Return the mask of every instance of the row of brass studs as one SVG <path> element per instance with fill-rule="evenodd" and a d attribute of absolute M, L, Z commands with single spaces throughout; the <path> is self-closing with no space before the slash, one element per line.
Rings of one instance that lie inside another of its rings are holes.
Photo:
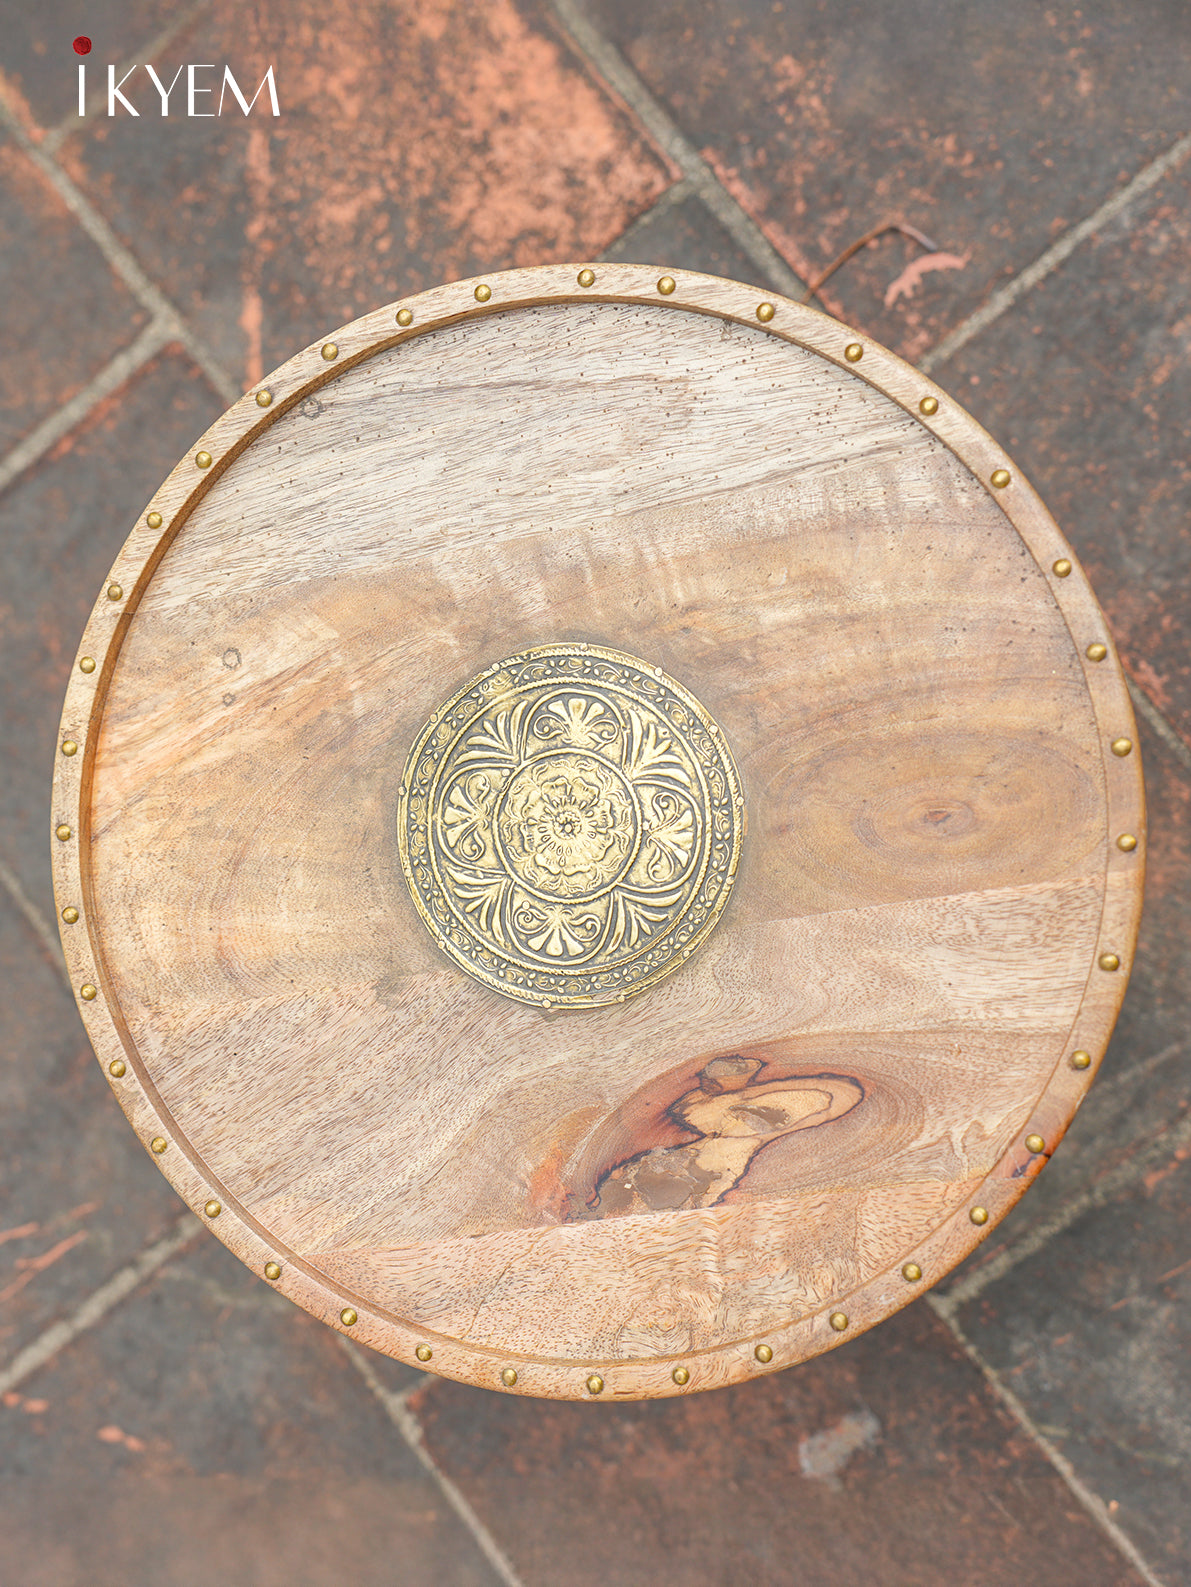
<path fill-rule="evenodd" d="M 280 1264 L 274 1260 L 270 1260 L 263 1268 L 264 1276 L 271 1282 L 276 1282 L 281 1278 L 283 1269 Z M 355 1309 L 349 1306 L 342 1309 L 339 1315 L 340 1322 L 346 1327 L 353 1327 L 358 1321 L 358 1314 Z M 208 1217 L 213 1218 L 219 1215 L 222 1210 L 220 1202 L 212 1200 L 207 1203 L 204 1209 Z M 421 1345 L 416 1353 L 422 1358 L 422 1351 L 425 1350 L 427 1359 L 430 1354 L 429 1348 Z"/>
<path fill-rule="evenodd" d="M 1035 1133 L 1026 1136 L 1024 1144 L 1031 1154 L 1037 1156 L 1045 1151 L 1045 1142 L 1043 1137 Z M 984 1206 L 976 1205 L 969 1209 L 969 1219 L 975 1226 L 982 1227 L 989 1221 L 989 1212 Z M 908 1267 L 903 1269 L 903 1276 L 910 1277 L 909 1268 L 914 1268 L 917 1276 L 921 1276 L 916 1264 L 908 1264 Z M 1083 1057 L 1090 1063 L 1090 1058 L 1085 1054 L 1077 1054 L 1072 1058 Z M 1075 1067 L 1087 1067 L 1084 1063 Z"/>
<path fill-rule="evenodd" d="M 921 1266 L 915 1262 L 908 1262 L 901 1269 L 902 1278 L 908 1283 L 918 1283 L 923 1276 Z M 1046 1150 L 1045 1138 L 1035 1133 L 1025 1136 L 1025 1146 L 1035 1157 Z M 847 1331 L 850 1320 L 846 1313 L 837 1310 L 829 1316 L 829 1325 L 835 1332 Z M 969 1210 L 969 1219 L 975 1226 L 984 1226 L 990 1215 L 985 1207 L 977 1205 Z M 772 1347 L 763 1343 L 754 1348 L 755 1359 L 762 1365 L 769 1365 L 773 1359 Z M 587 1390 L 593 1396 L 601 1394 L 605 1385 L 602 1376 L 591 1374 L 586 1381 Z M 274 1259 L 264 1266 L 264 1275 L 272 1283 L 281 1278 L 282 1268 Z M 680 1366 L 673 1369 L 672 1378 L 676 1385 L 683 1387 L 689 1382 L 690 1374 L 686 1367 Z M 421 1342 L 415 1349 L 416 1358 L 424 1364 L 433 1358 L 433 1348 Z M 355 1326 L 359 1316 L 353 1308 L 347 1307 L 340 1312 L 340 1320 L 347 1327 Z M 509 1389 L 516 1385 L 519 1376 L 514 1368 L 506 1367 L 501 1374 L 502 1381 Z M 222 1210 L 221 1204 L 213 1199 L 205 1203 L 204 1211 L 209 1220 L 218 1217 Z M 1073 1067 L 1087 1068 L 1092 1060 L 1087 1053 L 1078 1050 L 1072 1057 Z M 150 1143 L 152 1152 L 159 1155 L 165 1152 L 169 1143 L 160 1135 Z M 109 1067 L 111 1072 L 119 1077 L 126 1071 L 122 1060 L 115 1060 Z"/>
<path fill-rule="evenodd" d="M 833 1331 L 841 1333 L 846 1331 L 851 1323 L 848 1315 L 841 1310 L 831 1313 L 828 1319 L 829 1325 Z M 769 1365 L 773 1359 L 773 1351 L 770 1345 L 763 1343 L 755 1347 L 753 1353 L 757 1362 L 764 1366 Z M 902 1270 L 907 1282 L 914 1282 L 921 1277 L 921 1271 L 916 1264 L 910 1263 Z M 674 1380 L 678 1381 L 676 1372 Z"/>
<path fill-rule="evenodd" d="M 1008 469 L 1000 466 L 990 474 L 990 483 L 997 489 L 1003 489 L 1011 483 L 1012 477 Z M 756 306 L 755 315 L 760 322 L 768 324 L 775 318 L 776 308 L 772 302 L 764 301 Z M 851 363 L 858 363 L 864 356 L 864 345 L 853 341 L 844 347 L 844 358 Z M 939 410 L 938 398 L 927 394 L 918 403 L 919 410 L 925 417 L 931 417 Z M 668 297 L 676 291 L 677 283 L 671 275 L 663 275 L 656 283 L 658 293 Z M 487 283 L 480 283 L 474 290 L 473 295 L 476 301 L 484 305 L 492 299 L 492 289 Z M 577 284 L 585 289 L 595 285 L 596 275 L 590 268 L 585 268 L 577 274 Z M 1068 558 L 1060 558 L 1052 566 L 1057 577 L 1066 578 L 1074 567 Z M 335 342 L 326 342 L 321 349 L 323 361 L 332 362 L 338 358 L 340 349 Z M 404 329 L 413 323 L 413 311 L 404 307 L 396 313 L 396 322 Z M 259 407 L 266 408 L 272 404 L 273 392 L 263 387 L 254 397 Z M 196 454 L 195 461 L 200 470 L 208 468 L 212 462 L 212 455 L 203 449 Z M 150 513 L 147 521 L 152 529 L 160 526 L 162 521 L 160 513 Z M 121 592 L 111 598 L 119 600 Z M 1091 659 L 1103 659 L 1097 655 Z"/>
<path fill-rule="evenodd" d="M 901 1274 L 906 1283 L 918 1283 L 924 1274 L 919 1264 L 911 1261 L 902 1266 Z M 848 1329 L 851 1321 L 846 1313 L 837 1310 L 829 1316 L 829 1325 L 834 1331 L 842 1333 Z M 1046 1150 L 1045 1138 L 1035 1133 L 1025 1136 L 1025 1146 L 1035 1157 Z M 764 1367 L 773 1361 L 773 1348 L 764 1342 L 754 1348 L 754 1358 Z M 603 1392 L 606 1383 L 599 1374 L 591 1374 L 584 1384 L 590 1395 L 597 1396 Z M 969 1219 L 975 1226 L 984 1226 L 990 1215 L 985 1207 L 977 1205 L 969 1210 Z M 264 1265 L 264 1275 L 271 1283 L 280 1280 L 283 1268 L 273 1259 Z M 690 1381 L 689 1368 L 680 1366 L 673 1369 L 671 1376 L 676 1386 L 683 1387 Z M 359 1319 L 355 1308 L 345 1307 L 340 1313 L 340 1320 L 345 1327 L 353 1327 Z M 501 1380 L 506 1387 L 513 1388 L 518 1381 L 518 1374 L 515 1368 L 507 1367 L 501 1371 Z M 415 1350 L 415 1356 L 423 1364 L 433 1359 L 433 1350 L 427 1343 L 420 1343 Z M 209 1220 L 219 1217 L 223 1206 L 213 1198 L 205 1204 L 204 1211 Z M 1092 1060 L 1087 1053 L 1078 1050 L 1072 1057 L 1073 1067 L 1087 1068 Z M 159 1155 L 165 1152 L 169 1143 L 162 1137 L 156 1137 L 150 1144 L 153 1152 Z M 115 1060 L 108 1068 L 118 1076 L 126 1072 L 123 1060 Z"/>
<path fill-rule="evenodd" d="M 262 409 L 270 407 L 274 399 L 274 392 L 268 388 L 262 388 L 255 393 L 255 403 Z M 338 358 L 340 350 L 337 343 L 328 341 L 320 349 L 322 360 L 332 362 Z M 213 460 L 211 452 L 201 450 L 195 454 L 195 462 L 198 468 L 205 470 L 211 466 Z M 397 323 L 404 328 L 413 322 L 413 314 L 407 307 L 397 312 Z M 163 520 L 160 513 L 154 511 L 148 515 L 147 522 L 150 528 L 160 528 Z M 491 295 L 490 288 L 476 288 L 476 296 L 479 301 L 486 301 Z"/>

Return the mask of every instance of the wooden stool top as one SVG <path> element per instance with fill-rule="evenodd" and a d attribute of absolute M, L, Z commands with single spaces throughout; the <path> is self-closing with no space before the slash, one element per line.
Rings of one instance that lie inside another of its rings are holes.
<path fill-rule="evenodd" d="M 1068 544 L 1012 462 L 943 390 L 827 316 L 722 279 L 604 265 L 526 270 L 445 286 L 367 316 L 293 358 L 222 417 L 164 483 L 121 551 L 88 625 L 65 704 L 54 796 L 54 862 L 65 949 L 88 1031 L 122 1108 L 180 1195 L 243 1260 L 308 1311 L 377 1349 L 478 1385 L 554 1397 L 634 1398 L 713 1388 L 814 1355 L 901 1307 L 969 1252 L 1045 1165 L 1095 1072 L 1123 994 L 1140 912 L 1145 817 L 1132 711 L 1103 617 Z"/>

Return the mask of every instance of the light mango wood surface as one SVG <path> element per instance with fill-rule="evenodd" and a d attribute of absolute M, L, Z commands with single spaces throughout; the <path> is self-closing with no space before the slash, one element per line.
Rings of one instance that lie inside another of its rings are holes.
<path fill-rule="evenodd" d="M 1136 735 L 1117 661 L 1085 655 L 1108 632 L 1083 575 L 1052 572 L 1070 549 L 1011 461 L 938 389 L 876 346 L 850 365 L 846 327 L 779 299 L 770 325 L 756 322 L 756 289 L 689 275 L 665 298 L 645 268 L 600 266 L 594 291 L 575 285 L 576 265 L 494 276 L 483 308 L 465 282 L 410 300 L 415 322 L 399 331 L 393 306 L 335 334 L 336 359 L 309 348 L 229 412 L 201 442 L 213 465 L 183 459 L 129 539 L 82 644 L 61 730 L 84 752 L 60 763 L 53 815 L 73 836 L 54 843 L 59 905 L 83 912 L 63 937 L 92 1039 L 124 1109 L 188 1203 L 257 1271 L 275 1259 L 284 1293 L 375 1347 L 494 1389 L 585 1398 L 687 1392 L 739 1379 L 813 1354 L 887 1314 L 944 1273 L 1000 1217 L 1053 1150 L 1093 1071 L 1071 1067 L 1077 1047 L 1099 1060 L 1123 991 L 1137 927 L 1144 835 L 1138 754 L 1113 755 L 1112 740 Z M 558 639 L 609 646 L 666 669 L 713 713 L 739 765 L 749 823 L 735 889 L 714 934 L 681 969 L 621 1006 L 558 1013 L 512 1002 L 469 979 L 436 948 L 413 906 L 396 853 L 397 796 L 409 748 L 433 711 L 489 664 Z"/>

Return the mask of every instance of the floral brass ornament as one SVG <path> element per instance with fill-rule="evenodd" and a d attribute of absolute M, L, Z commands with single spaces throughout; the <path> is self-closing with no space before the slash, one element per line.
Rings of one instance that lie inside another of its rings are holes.
<path fill-rule="evenodd" d="M 740 778 L 722 731 L 684 686 L 631 655 L 591 645 L 561 643 L 520 653 L 489 667 L 433 714 L 410 750 L 399 799 L 398 834 L 402 865 L 414 903 L 438 945 L 466 972 L 497 993 L 541 1006 L 594 1007 L 620 1002 L 675 970 L 708 938 L 728 901 L 739 860 L 745 818 Z"/>

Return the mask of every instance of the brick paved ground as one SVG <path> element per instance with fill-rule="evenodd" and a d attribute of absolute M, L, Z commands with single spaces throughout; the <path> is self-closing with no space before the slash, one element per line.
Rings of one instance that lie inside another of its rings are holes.
<path fill-rule="evenodd" d="M 1015 0 L 372 0 L 212 0 L 185 8 L 159 0 L 4 0 L 0 126 L 0 856 L 0 1580 L 36 1587 L 267 1587 L 274 1584 L 675 1583 L 997 1587 L 1027 1577 L 1060 1587 L 1191 1582 L 1191 1055 L 1188 1050 L 1191 865 L 1191 676 L 1187 607 L 1191 386 L 1191 24 L 1183 0 L 1086 0 L 1081 10 Z M 1151 802 L 1150 882 L 1138 966 L 1103 1075 L 1057 1158 L 1030 1196 L 940 1293 L 816 1363 L 714 1395 L 636 1406 L 550 1405 L 470 1390 L 355 1352 L 255 1280 L 197 1226 L 133 1142 L 91 1058 L 55 948 L 46 851 L 47 791 L 65 671 L 98 583 L 146 497 L 196 435 L 245 386 L 316 334 L 400 294 L 481 269 L 588 256 L 702 268 L 794 293 L 851 240 L 891 217 L 923 229 L 947 258 L 915 281 L 916 244 L 893 235 L 857 255 L 823 291 L 826 307 L 929 369 L 1018 457 L 1073 539 L 1109 613 L 1136 693 Z M 72 38 L 92 35 L 93 88 L 108 62 L 230 61 L 248 82 L 274 62 L 284 115 L 162 121 L 143 71 L 129 90 L 143 117 L 77 116 Z"/>

